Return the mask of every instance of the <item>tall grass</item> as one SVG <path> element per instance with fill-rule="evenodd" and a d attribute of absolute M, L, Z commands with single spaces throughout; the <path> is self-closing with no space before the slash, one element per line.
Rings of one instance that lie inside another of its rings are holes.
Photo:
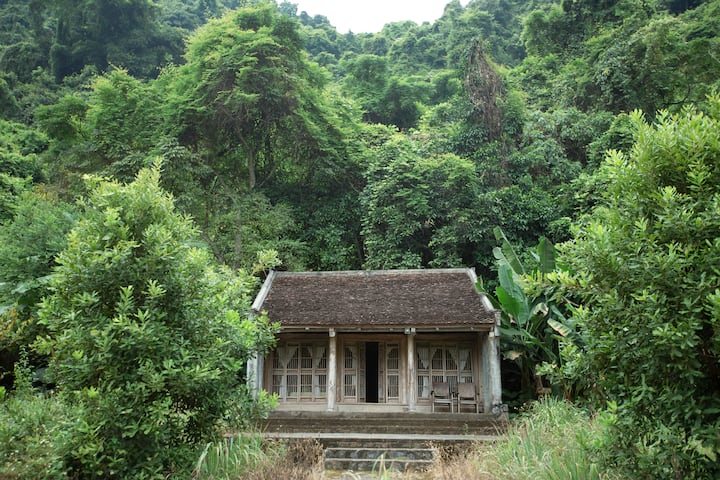
<path fill-rule="evenodd" d="M 30 392 L 16 392 L 0 400 L 0 479 L 6 480 L 37 479 L 64 479 L 65 475 L 62 454 L 65 429 L 68 423 L 73 421 L 76 413 L 72 407 L 53 396 Z"/>
<path fill-rule="evenodd" d="M 273 480 L 277 479 L 288 480 L 309 480 L 322 478 L 322 449 L 318 443 L 312 440 L 300 440 L 292 442 L 268 441 L 258 434 L 243 434 L 207 444 L 196 464 L 192 479 L 197 480 Z"/>
<path fill-rule="evenodd" d="M 507 434 L 494 444 L 480 444 L 466 455 L 443 460 L 435 464 L 429 474 L 429 478 L 448 480 L 602 480 L 621 480 L 617 473 L 603 468 L 592 453 L 592 445 L 605 434 L 601 425 L 582 410 L 564 401 L 548 399 L 537 403 L 512 422 Z"/>

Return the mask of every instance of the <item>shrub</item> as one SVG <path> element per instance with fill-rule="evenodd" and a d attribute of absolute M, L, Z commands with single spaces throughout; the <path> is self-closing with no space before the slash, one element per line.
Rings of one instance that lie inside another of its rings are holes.
<path fill-rule="evenodd" d="M 52 354 L 50 374 L 68 400 L 82 407 L 82 417 L 71 427 L 66 456 L 71 475 L 83 478 L 162 478 L 174 472 L 189 471 L 197 447 L 211 438 L 236 402 L 250 402 L 240 374 L 249 355 L 272 344 L 273 332 L 264 318 L 252 323 L 238 312 L 247 312 L 255 279 L 241 271 L 236 274 L 213 265 L 210 255 L 199 244 L 192 222 L 175 211 L 172 198 L 159 187 L 160 170 L 158 165 L 141 171 L 131 184 L 91 179 L 93 193 L 83 202 L 84 216 L 68 236 L 68 246 L 58 255 L 51 296 L 43 301 L 39 314 L 52 334 L 39 346 Z"/>
<path fill-rule="evenodd" d="M 718 478 L 720 472 L 720 340 L 720 114 L 720 95 L 708 99 L 708 114 L 689 107 L 678 115 L 659 114 L 654 125 L 647 124 L 639 112 L 631 115 L 636 141 L 630 153 L 611 152 L 598 174 L 607 187 L 602 196 L 602 203 L 587 220 L 574 225 L 575 239 L 562 248 L 562 260 L 577 272 L 571 286 L 583 301 L 577 320 L 586 331 L 587 347 L 583 358 L 606 399 L 614 406 L 613 441 L 608 444 L 607 454 L 614 463 L 625 466 L 635 478 Z"/>

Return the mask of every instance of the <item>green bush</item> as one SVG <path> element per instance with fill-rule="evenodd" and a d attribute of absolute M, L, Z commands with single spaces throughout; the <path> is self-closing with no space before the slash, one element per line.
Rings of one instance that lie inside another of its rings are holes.
<path fill-rule="evenodd" d="M 222 421 L 234 421 L 228 415 L 237 410 L 237 403 L 250 402 L 240 374 L 248 357 L 257 349 L 263 350 L 273 342 L 273 330 L 263 318 L 254 323 L 240 314 L 248 311 L 255 278 L 241 271 L 236 274 L 213 265 L 209 253 L 200 247 L 192 222 L 175 211 L 172 197 L 159 188 L 160 166 L 140 171 L 135 181 L 127 185 L 91 178 L 94 188 L 82 205 L 85 214 L 68 236 L 68 245 L 59 255 L 51 286 L 54 293 L 43 301 L 39 314 L 51 333 L 38 347 L 51 353 L 50 375 L 69 401 L 80 406 L 83 416 L 70 428 L 66 456 L 70 475 L 82 478 L 163 478 L 174 472 L 188 472 L 198 446 L 213 436 Z"/>
<path fill-rule="evenodd" d="M 639 113 L 632 114 L 636 142 L 629 153 L 612 152 L 598 173 L 606 187 L 601 204 L 588 219 L 575 225 L 575 239 L 563 247 L 562 260 L 578 273 L 568 284 L 583 300 L 576 319 L 586 332 L 587 348 L 583 354 L 590 376 L 613 408 L 612 440 L 605 451 L 615 464 L 626 467 L 634 478 L 719 478 L 720 472 L 720 294 L 720 104 L 720 95 L 708 99 L 708 113 L 689 108 L 678 115 L 659 114 L 654 125 L 647 124 Z"/>

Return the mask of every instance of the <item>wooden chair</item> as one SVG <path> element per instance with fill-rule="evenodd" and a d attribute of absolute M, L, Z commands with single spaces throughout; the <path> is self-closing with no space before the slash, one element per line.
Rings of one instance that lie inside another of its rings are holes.
<path fill-rule="evenodd" d="M 454 412 L 453 403 L 453 398 L 450 389 L 449 383 L 445 382 L 433 382 L 432 387 L 431 395 L 432 399 L 432 406 L 431 410 L 434 414 L 436 404 L 445 405 L 449 405 L 451 414 Z"/>
<path fill-rule="evenodd" d="M 460 383 L 457 385 L 458 389 L 458 413 L 460 413 L 463 405 L 474 405 L 475 409 L 475 413 L 479 413 L 479 404 L 475 387 L 474 383 Z"/>

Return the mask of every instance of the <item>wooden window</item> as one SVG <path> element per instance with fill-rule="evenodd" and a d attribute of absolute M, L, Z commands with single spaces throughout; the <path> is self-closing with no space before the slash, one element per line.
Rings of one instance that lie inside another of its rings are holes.
<path fill-rule="evenodd" d="M 446 382 L 450 384 L 452 390 L 456 390 L 457 383 L 466 383 L 473 382 L 472 361 L 472 350 L 470 344 L 462 344 L 418 343 L 416 347 L 417 395 L 418 399 L 429 399 L 433 382 Z"/>
<path fill-rule="evenodd" d="M 349 345 L 344 347 L 343 396 L 343 400 L 353 400 L 357 401 L 358 377 L 358 368 L 357 345 Z"/>
<path fill-rule="evenodd" d="M 272 380 L 271 393 L 277 394 L 281 401 L 324 401 L 327 394 L 327 346 L 322 342 L 292 343 L 283 341 L 276 349 L 273 355 L 271 376 Z"/>
<path fill-rule="evenodd" d="M 400 348 L 399 344 L 386 344 L 386 370 L 385 374 L 386 378 L 386 401 L 390 402 L 395 401 L 399 401 L 400 393 Z"/>

